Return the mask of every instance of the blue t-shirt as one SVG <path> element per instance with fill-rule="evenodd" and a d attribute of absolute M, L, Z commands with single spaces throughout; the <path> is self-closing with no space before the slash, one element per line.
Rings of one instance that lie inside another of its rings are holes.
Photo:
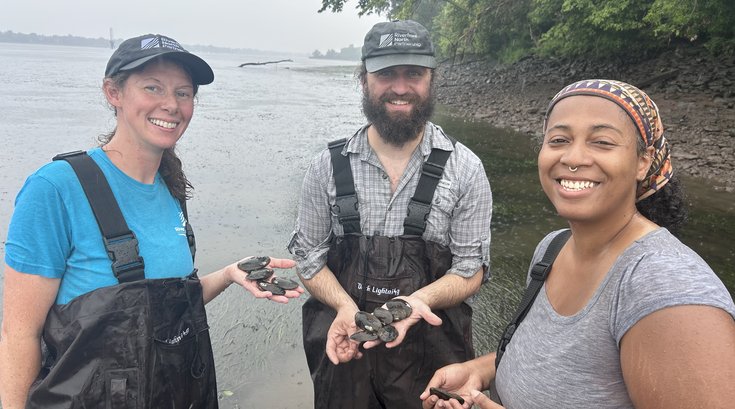
<path fill-rule="evenodd" d="M 56 300 L 57 304 L 65 304 L 78 296 L 99 288 L 119 284 L 112 272 L 110 260 L 104 247 L 101 233 L 77 176 L 67 161 L 55 161 L 44 166 L 27 178 L 16 199 L 14 212 L 8 230 L 5 261 L 7 265 L 19 272 L 61 279 L 60 288 Z M 184 277 L 192 272 L 193 264 L 185 232 L 185 219 L 179 203 L 170 193 L 161 176 L 157 174 L 153 184 L 143 184 L 129 177 L 114 165 L 99 147 L 89 151 L 90 157 L 98 164 L 108 181 L 128 226 L 137 235 L 140 255 L 144 258 L 146 278 Z"/>

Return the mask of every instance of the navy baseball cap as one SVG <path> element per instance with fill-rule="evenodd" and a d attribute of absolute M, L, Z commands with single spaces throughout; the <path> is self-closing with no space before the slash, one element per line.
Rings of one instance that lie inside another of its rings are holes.
<path fill-rule="evenodd" d="M 213 82 L 214 76 L 212 69 L 203 59 L 187 51 L 175 39 L 158 34 L 147 34 L 122 41 L 109 60 L 105 72 L 105 77 L 109 77 L 123 71 L 134 69 L 159 56 L 165 55 L 179 62 L 189 70 L 193 82 L 198 85 L 205 85 Z"/>
<path fill-rule="evenodd" d="M 395 21 L 378 23 L 366 34 L 362 51 L 362 59 L 365 63 L 367 71 L 371 73 L 393 66 L 402 65 L 413 65 L 431 68 L 436 68 L 435 50 L 427 30 L 418 22 L 410 20 L 397 20 Z"/>

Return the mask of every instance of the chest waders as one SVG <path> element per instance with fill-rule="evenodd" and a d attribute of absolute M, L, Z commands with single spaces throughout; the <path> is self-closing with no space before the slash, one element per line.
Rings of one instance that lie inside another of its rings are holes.
<path fill-rule="evenodd" d="M 332 365 L 325 353 L 327 332 L 337 312 L 312 297 L 303 305 L 303 341 L 314 386 L 315 409 L 342 409 L 421 408 L 419 396 L 436 370 L 445 365 L 474 358 L 471 331 L 471 308 L 464 303 L 452 308 L 434 311 L 444 321 L 440 327 L 434 327 L 422 321 L 411 327 L 402 343 L 397 347 L 389 349 L 382 346 L 363 351 L 363 359 Z M 328 255 L 327 265 L 361 310 L 370 312 L 392 298 L 401 295 L 406 296 L 442 277 L 451 266 L 452 255 L 448 247 L 422 239 L 435 190 L 451 152 L 434 148 L 422 168 L 422 173 L 404 221 L 404 234 L 396 237 L 378 236 L 365 236 L 361 234 L 358 204 L 349 158 L 341 154 L 345 139 L 329 143 L 336 187 L 336 203 L 333 209 L 344 228 L 345 235 L 333 239 Z"/>
<path fill-rule="evenodd" d="M 144 279 L 144 262 L 138 251 L 138 243 L 134 233 L 129 230 L 105 177 L 94 161 L 82 151 L 57 156 L 53 160 L 65 160 L 71 164 L 81 183 L 101 231 L 118 285 L 101 288 L 75 298 L 66 305 L 55 305 L 48 314 L 43 331 L 43 340 L 47 349 L 40 374 L 30 389 L 27 408 L 103 408 L 107 409 L 218 408 L 214 363 L 200 283 L 195 270 L 186 278 Z M 193 258 L 195 251 L 194 235 L 187 218 L 186 232 Z M 186 213 L 185 202 L 181 209 Z"/>

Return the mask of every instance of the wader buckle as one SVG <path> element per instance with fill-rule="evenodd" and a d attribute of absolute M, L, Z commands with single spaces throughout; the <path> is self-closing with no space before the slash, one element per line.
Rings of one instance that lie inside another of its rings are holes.
<path fill-rule="evenodd" d="M 353 194 L 336 197 L 335 201 L 335 205 L 332 206 L 333 213 L 338 216 L 340 222 L 359 220 L 358 205 L 356 194 Z"/>
<path fill-rule="evenodd" d="M 407 216 L 404 222 L 404 226 L 408 226 L 424 231 L 426 225 L 426 221 L 431 210 L 431 204 L 427 204 L 419 202 L 415 200 L 411 200 L 408 205 L 407 210 Z"/>
<path fill-rule="evenodd" d="M 114 274 L 120 282 L 124 282 L 138 280 L 144 278 L 144 263 L 143 258 L 139 256 L 138 249 L 138 241 L 134 232 L 111 238 L 102 237 L 109 257 L 112 261 L 112 269 Z"/>

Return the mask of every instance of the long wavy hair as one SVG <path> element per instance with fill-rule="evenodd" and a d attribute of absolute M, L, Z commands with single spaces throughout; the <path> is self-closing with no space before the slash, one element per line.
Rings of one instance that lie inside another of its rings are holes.
<path fill-rule="evenodd" d="M 193 186 L 185 176 L 180 158 L 176 155 L 175 146 L 164 150 L 158 170 L 165 183 L 173 197 L 181 201 L 187 200 L 192 197 Z M 112 76 L 104 78 L 111 80 L 115 87 L 119 89 L 123 89 L 130 75 L 141 70 L 152 62 L 148 62 L 131 70 L 122 71 Z M 116 133 L 117 126 L 112 131 L 98 136 L 98 143 L 103 147 L 111 141 Z M 164 56 L 156 58 L 150 61 L 162 59 L 176 64 L 188 74 L 191 79 L 191 72 L 183 65 L 173 59 L 169 59 Z M 198 84 L 193 84 L 195 97 L 198 90 Z M 115 116 L 117 116 L 117 111 L 114 107 L 110 106 Z"/>

